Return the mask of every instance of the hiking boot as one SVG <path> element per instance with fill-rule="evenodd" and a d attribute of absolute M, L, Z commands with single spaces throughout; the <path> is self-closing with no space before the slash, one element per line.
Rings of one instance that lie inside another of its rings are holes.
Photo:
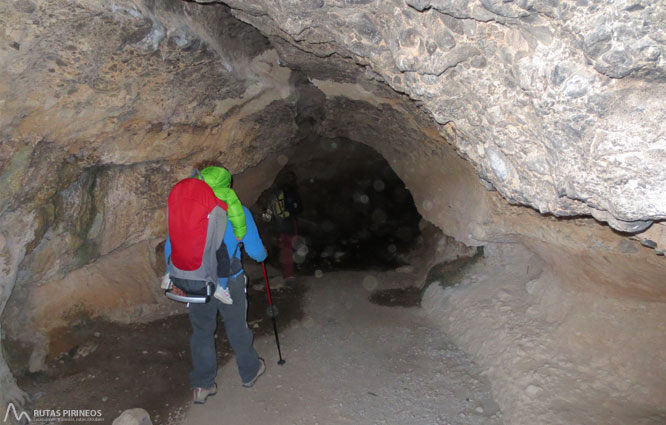
<path fill-rule="evenodd" d="M 217 387 L 215 383 L 212 387 L 208 388 L 204 388 L 198 387 L 194 388 L 193 393 L 193 402 L 196 404 L 204 404 L 209 396 L 214 396 L 217 392 Z"/>
<path fill-rule="evenodd" d="M 228 304 L 232 304 L 233 302 L 232 298 L 231 297 L 228 288 L 224 288 L 218 285 L 214 293 L 214 297 L 219 300 L 223 303 Z"/>
<path fill-rule="evenodd" d="M 265 372 L 266 368 L 265 362 L 263 358 L 259 358 L 260 365 L 258 370 L 257 373 L 254 378 L 249 381 L 242 384 L 244 388 L 245 387 L 248 388 L 253 386 L 259 377 Z"/>

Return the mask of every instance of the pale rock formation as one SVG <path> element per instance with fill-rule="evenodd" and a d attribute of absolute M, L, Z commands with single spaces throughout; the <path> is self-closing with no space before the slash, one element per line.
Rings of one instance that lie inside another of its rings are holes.
<path fill-rule="evenodd" d="M 663 100 L 666 95 L 666 7 L 662 1 L 579 2 L 511 1 L 461 1 L 397 0 L 380 2 L 339 0 L 246 2 L 230 0 L 235 16 L 258 27 L 262 32 L 283 38 L 299 48 L 320 56 L 341 55 L 369 68 L 395 89 L 422 103 L 438 124 L 452 129 L 449 140 L 475 165 L 480 175 L 512 203 L 528 204 L 541 212 L 564 216 L 589 214 L 621 231 L 643 231 L 651 221 L 666 218 L 665 169 L 661 164 L 666 154 L 666 107 Z"/>
<path fill-rule="evenodd" d="M 145 409 L 139 408 L 135 408 L 133 409 L 128 409 L 122 412 L 122 414 L 113 421 L 112 425 L 152 425 L 152 422 L 148 413 Z"/>

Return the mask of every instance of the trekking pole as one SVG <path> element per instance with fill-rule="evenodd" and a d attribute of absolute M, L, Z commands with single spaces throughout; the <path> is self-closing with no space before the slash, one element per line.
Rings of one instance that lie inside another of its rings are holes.
<path fill-rule="evenodd" d="M 278 334 L 276 319 L 277 312 L 275 307 L 273 306 L 269 284 L 267 274 L 266 267 L 264 262 L 262 262 L 263 273 L 265 278 L 265 282 L 266 290 L 269 306 L 268 310 L 272 320 L 275 337 L 279 358 L 278 364 L 283 365 L 286 361 L 282 358 L 279 339 Z"/>

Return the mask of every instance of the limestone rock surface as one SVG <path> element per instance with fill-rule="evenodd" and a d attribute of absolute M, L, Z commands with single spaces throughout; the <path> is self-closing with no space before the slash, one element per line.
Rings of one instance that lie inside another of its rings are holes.
<path fill-rule="evenodd" d="M 465 0 L 394 0 L 378 2 L 338 0 L 229 2 L 236 16 L 274 37 L 279 37 L 315 56 L 348 58 L 374 71 L 394 89 L 421 103 L 448 135 L 457 149 L 475 165 L 480 176 L 512 203 L 532 206 L 540 212 L 563 216 L 589 214 L 619 230 L 633 232 L 644 230 L 652 221 L 666 218 L 666 123 L 666 5 L 661 0 L 604 2 L 597 0 L 580 2 Z"/>

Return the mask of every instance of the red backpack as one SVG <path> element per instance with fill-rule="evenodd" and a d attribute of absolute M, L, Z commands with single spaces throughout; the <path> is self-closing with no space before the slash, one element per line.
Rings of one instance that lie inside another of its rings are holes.
<path fill-rule="evenodd" d="M 194 178 L 183 179 L 173 187 L 168 198 L 168 230 L 171 247 L 171 255 L 169 259 L 169 273 L 172 278 L 211 282 L 217 282 L 218 274 L 225 271 L 219 269 L 216 253 L 223 243 L 227 217 L 227 205 L 216 197 L 212 189 L 204 181 Z"/>

